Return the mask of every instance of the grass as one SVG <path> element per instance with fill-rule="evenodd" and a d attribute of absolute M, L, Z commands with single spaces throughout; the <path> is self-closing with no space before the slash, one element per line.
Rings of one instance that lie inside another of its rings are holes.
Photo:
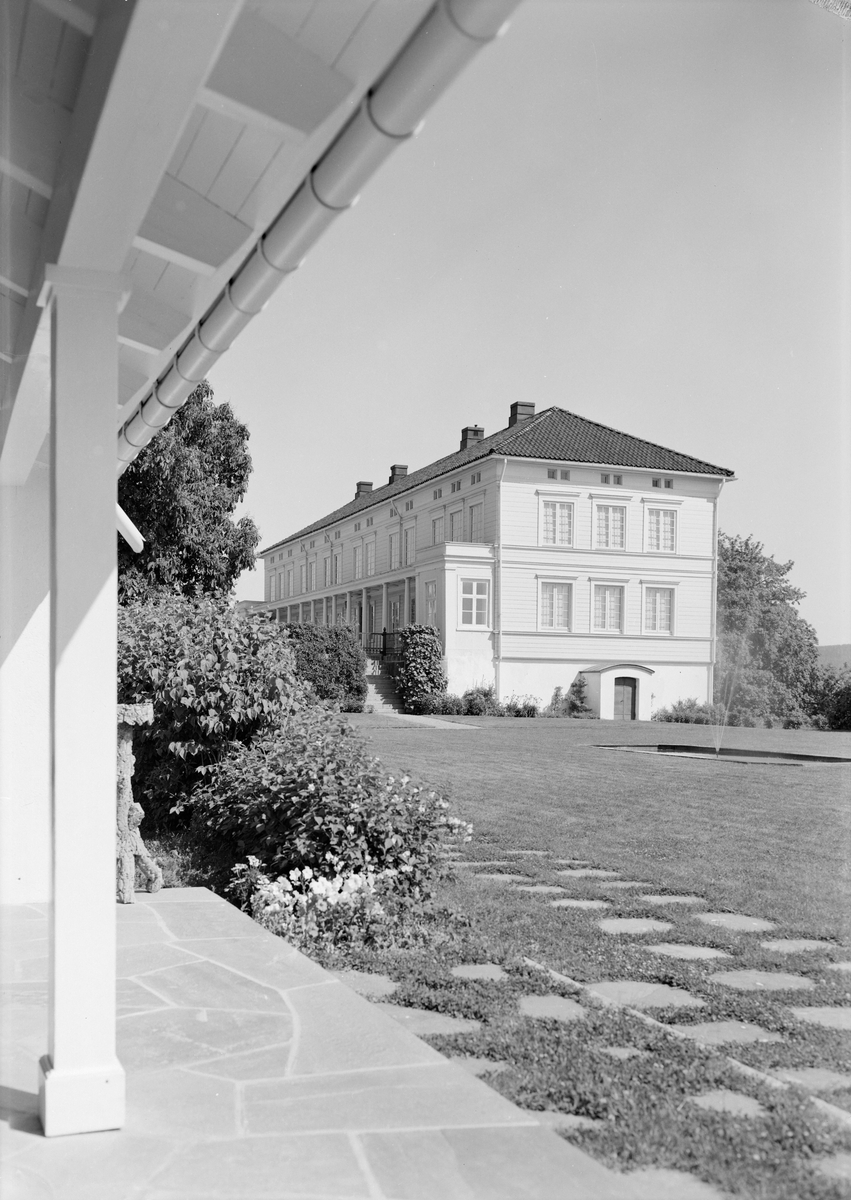
<path fill-rule="evenodd" d="M 394 1001 L 483 1020 L 481 1032 L 431 1040 L 441 1050 L 504 1061 L 508 1068 L 487 1077 L 490 1084 L 523 1106 L 601 1118 L 601 1124 L 563 1134 L 610 1165 L 627 1169 L 649 1164 L 684 1169 L 736 1196 L 778 1200 L 837 1200 L 851 1196 L 849 1182 L 826 1178 L 813 1169 L 814 1157 L 851 1149 L 851 1134 L 816 1110 L 802 1089 L 779 1090 L 733 1071 L 725 1052 L 761 1070 L 817 1065 L 851 1072 L 851 1035 L 800 1023 L 788 1010 L 794 1004 L 851 1005 L 851 978 L 826 966 L 851 956 L 840 944 L 849 934 L 848 821 L 849 769 L 843 765 L 780 767 L 622 754 L 601 748 L 604 742 L 712 744 L 706 728 L 475 718 L 478 729 L 446 731 L 373 717 L 365 727 L 384 762 L 451 790 L 458 814 L 477 827 L 470 858 L 509 860 L 510 870 L 565 889 L 564 895 L 607 899 L 606 916 L 649 916 L 671 922 L 670 931 L 634 937 L 607 936 L 599 928 L 600 911 L 551 908 L 545 896 L 529 895 L 458 869 L 443 884 L 439 898 L 445 912 L 440 949 L 362 953 L 348 964 L 387 972 L 400 985 Z M 627 1013 L 591 1006 L 585 1020 L 568 1026 L 518 1016 L 518 994 L 562 989 L 518 964 L 527 955 L 579 981 L 642 979 L 684 988 L 703 1001 L 704 1008 L 653 1010 L 661 1022 L 684 1024 L 716 1019 L 746 1020 L 783 1035 L 783 1042 L 705 1049 L 652 1030 Z M 736 933 L 704 925 L 682 906 L 658 907 L 640 899 L 643 891 L 698 894 L 712 909 L 743 912 L 775 922 L 770 935 Z M 851 737 L 800 732 L 728 730 L 726 744 L 749 748 L 851 754 Z M 816 986 L 809 992 L 739 992 L 711 980 L 713 972 L 746 967 L 807 975 Z M 767 1112 L 761 1118 L 745 1119 L 697 1109 L 688 1098 L 721 1086 L 758 1099 Z M 651 885 L 634 891 L 611 888 L 606 881 L 556 876 L 558 857 L 585 861 Z M 662 958 L 643 947 L 661 940 L 713 946 L 730 956 L 708 962 Z M 492 961 L 505 965 L 510 979 L 499 984 L 455 980 L 448 967 L 460 961 Z M 782 956 L 760 948 L 759 941 L 788 935 L 832 939 L 833 949 Z M 613 1044 L 649 1050 L 651 1055 L 618 1062 L 601 1052 Z M 851 1111 L 851 1089 L 828 1097 Z M 515 857 L 522 848 L 548 851 L 546 856 Z"/>

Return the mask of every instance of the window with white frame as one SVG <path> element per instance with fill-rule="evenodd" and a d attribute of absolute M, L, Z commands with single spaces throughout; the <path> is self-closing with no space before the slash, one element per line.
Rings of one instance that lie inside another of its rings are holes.
<path fill-rule="evenodd" d="M 647 515 L 647 550 L 671 553 L 676 552 L 677 514 L 675 510 L 671 509 L 649 508 Z"/>
<path fill-rule="evenodd" d="M 593 619 L 595 631 L 612 632 L 621 632 L 623 627 L 624 593 L 624 586 L 596 584 L 594 588 Z"/>
<path fill-rule="evenodd" d="M 410 527 L 403 530 L 403 559 L 404 565 L 408 566 L 413 564 L 415 560 L 415 528 Z"/>
<path fill-rule="evenodd" d="M 363 549 L 361 545 L 357 545 L 353 547 L 353 579 L 361 579 L 363 572 Z"/>
<path fill-rule="evenodd" d="M 449 542 L 461 542 L 463 539 L 463 528 L 462 521 L 464 512 L 460 509 L 450 514 Z"/>
<path fill-rule="evenodd" d="M 665 587 L 645 587 L 644 630 L 649 633 L 666 634 L 672 634 L 673 627 L 674 589 Z"/>
<path fill-rule="evenodd" d="M 271 574 L 267 574 L 265 584 L 265 599 L 268 601 L 272 599 L 272 591 L 273 577 Z"/>
<path fill-rule="evenodd" d="M 426 624 L 435 627 L 437 626 L 437 586 L 436 581 L 427 581 L 425 584 L 425 596 Z"/>
<path fill-rule="evenodd" d="M 323 561 L 323 587 L 328 588 L 331 582 L 331 562 L 330 558 L 325 558 Z"/>
<path fill-rule="evenodd" d="M 558 545 L 573 546 L 573 504 L 569 502 L 544 501 L 542 515 L 542 540 L 545 545 Z"/>
<path fill-rule="evenodd" d="M 286 593 L 288 597 L 292 597 L 294 593 L 294 572 L 292 568 L 288 568 L 286 576 Z"/>
<path fill-rule="evenodd" d="M 367 577 L 375 576 L 375 542 L 373 541 L 366 544 L 366 573 Z"/>
<path fill-rule="evenodd" d="M 469 513 L 470 535 L 470 541 L 473 543 L 480 543 L 484 541 L 484 521 L 483 517 L 484 509 L 484 505 L 480 502 L 470 506 Z"/>
<path fill-rule="evenodd" d="M 306 563 L 302 563 L 300 566 L 300 592 L 304 594 L 307 590 L 307 570 Z"/>
<path fill-rule="evenodd" d="M 392 570 L 399 568 L 399 532 L 394 532 L 389 534 L 389 569 Z"/>
<path fill-rule="evenodd" d="M 563 583 L 544 581 L 540 583 L 540 628 L 547 629 L 569 630 L 571 626 L 572 588 L 571 583 Z"/>
<path fill-rule="evenodd" d="M 471 478 L 471 484 L 475 485 L 481 482 L 481 471 L 477 471 L 472 473 Z"/>
<path fill-rule="evenodd" d="M 604 504 L 596 504 L 596 544 L 597 548 L 616 549 L 625 549 L 626 539 L 626 507 Z"/>
<path fill-rule="evenodd" d="M 311 560 L 308 564 L 308 590 L 312 592 L 316 590 L 316 562 Z"/>
<path fill-rule="evenodd" d="M 444 518 L 442 515 L 432 519 L 432 544 L 437 545 L 443 543 L 444 539 Z"/>
<path fill-rule="evenodd" d="M 342 580 L 342 559 L 341 552 L 338 551 L 334 553 L 332 561 L 332 585 L 338 585 Z"/>
<path fill-rule="evenodd" d="M 489 623 L 489 593 L 490 585 L 488 580 L 461 580 L 461 622 L 462 626 L 481 627 L 487 627 Z"/>
<path fill-rule="evenodd" d="M 278 599 L 283 599 L 285 596 L 285 576 L 283 571 L 278 574 L 278 586 L 277 595 Z"/>

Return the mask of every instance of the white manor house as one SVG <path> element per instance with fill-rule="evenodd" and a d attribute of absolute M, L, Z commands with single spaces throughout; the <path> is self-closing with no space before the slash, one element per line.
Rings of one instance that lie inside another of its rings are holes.
<path fill-rule="evenodd" d="M 348 623 L 374 651 L 383 634 L 418 621 L 440 630 L 450 691 L 458 694 L 475 685 L 493 685 L 499 697 L 533 694 L 546 704 L 557 685 L 566 690 L 580 672 L 587 678 L 589 703 L 603 719 L 649 719 L 652 712 L 679 699 L 711 700 L 713 686 L 718 496 L 733 472 L 621 432 L 554 406 L 536 415 L 533 403 L 515 402 L 506 428 L 487 437 L 478 425 L 463 428 L 459 450 L 409 475 L 406 465 L 393 465 L 387 485 L 358 482 L 354 500 L 260 552 L 265 564 L 264 608 L 283 622 Z"/>

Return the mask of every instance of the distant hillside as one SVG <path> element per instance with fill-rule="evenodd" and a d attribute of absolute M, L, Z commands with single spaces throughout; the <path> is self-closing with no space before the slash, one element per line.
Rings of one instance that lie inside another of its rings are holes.
<path fill-rule="evenodd" d="M 831 666 L 835 668 L 839 668 L 845 665 L 851 666 L 851 644 L 838 644 L 840 645 L 820 646 L 818 648 L 819 660 L 823 666 Z"/>

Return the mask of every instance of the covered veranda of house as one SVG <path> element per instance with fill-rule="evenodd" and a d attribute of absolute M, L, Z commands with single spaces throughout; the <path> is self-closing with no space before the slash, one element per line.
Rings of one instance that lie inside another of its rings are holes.
<path fill-rule="evenodd" d="M 350 3 L 222 0 L 10 0 L 2 9 L 5 120 L 0 161 L 5 228 L 0 263 L 0 502 L 0 631 L 0 779 L 1 901 L 31 926 L 48 996 L 45 1042 L 32 1051 L 30 1091 L 38 1087 L 39 1123 L 47 1136 L 119 1129 L 125 1122 L 125 1068 L 116 1052 L 115 768 L 116 742 L 116 529 L 138 548 L 142 537 L 116 505 L 116 478 L 173 414 L 334 220 L 346 212 L 383 159 L 412 138 L 429 106 L 499 31 L 517 0 L 354 0 Z"/>

